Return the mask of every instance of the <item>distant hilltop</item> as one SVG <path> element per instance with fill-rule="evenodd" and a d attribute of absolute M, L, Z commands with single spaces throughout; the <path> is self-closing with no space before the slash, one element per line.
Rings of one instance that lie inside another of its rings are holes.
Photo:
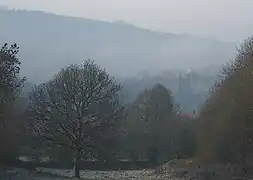
<path fill-rule="evenodd" d="M 0 5 L 0 10 L 9 10 L 9 8 L 5 6 Z"/>
<path fill-rule="evenodd" d="M 0 20 L 1 24 L 0 35 L 0 43 L 8 42 L 9 43 L 16 42 L 20 47 L 20 58 L 22 62 L 22 75 L 26 76 L 33 82 L 42 82 L 50 78 L 63 67 L 70 64 L 80 64 L 83 60 L 92 59 L 112 74 L 118 77 L 132 77 L 143 71 L 153 74 L 158 74 L 165 70 L 184 69 L 190 68 L 195 70 L 210 66 L 223 64 L 232 58 L 236 45 L 232 43 L 211 39 L 187 35 L 189 36 L 167 33 L 161 33 L 137 27 L 121 20 L 113 23 L 88 19 L 63 16 L 37 11 L 11 10 L 0 10 Z"/>

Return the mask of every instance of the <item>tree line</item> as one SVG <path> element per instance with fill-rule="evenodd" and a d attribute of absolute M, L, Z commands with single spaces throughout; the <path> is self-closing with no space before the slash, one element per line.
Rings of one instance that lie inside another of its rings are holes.
<path fill-rule="evenodd" d="M 180 117 L 180 113 L 169 89 L 165 88 L 162 84 L 157 84 L 152 87 L 140 93 L 134 102 L 125 104 L 121 97 L 122 86 L 104 69 L 91 60 L 88 60 L 79 65 L 72 65 L 65 67 L 48 81 L 35 86 L 26 99 L 21 92 L 27 79 L 20 76 L 20 61 L 18 57 L 19 52 L 19 48 L 17 44 L 10 45 L 4 44 L 0 51 L 0 99 L 1 147 L 0 151 L 1 163 L 6 164 L 11 164 L 16 162 L 18 157 L 23 155 L 33 160 L 46 157 L 52 160 L 65 161 L 73 164 L 73 176 L 80 177 L 80 169 L 79 165 L 81 161 L 89 159 L 94 159 L 107 162 L 115 160 L 127 159 L 132 161 L 145 160 L 154 165 L 176 157 L 189 157 L 194 155 L 196 142 L 194 121 L 190 118 Z"/>
<path fill-rule="evenodd" d="M 25 156 L 33 161 L 45 158 L 71 164 L 73 168 L 73 176 L 80 177 L 80 163 L 85 160 L 94 160 L 106 162 L 112 162 L 116 160 L 128 160 L 134 162 L 144 160 L 153 165 L 158 165 L 170 160 L 195 157 L 203 163 L 226 162 L 241 164 L 246 174 L 252 166 L 252 121 L 253 53 L 253 37 L 244 41 L 239 48 L 234 61 L 224 67 L 222 72 L 223 78 L 214 84 L 196 120 L 190 116 L 182 116 L 170 90 L 161 84 L 156 84 L 152 87 L 139 93 L 134 101 L 126 104 L 122 96 L 122 86 L 104 69 L 91 60 L 84 61 L 81 65 L 71 65 L 63 68 L 47 82 L 35 86 L 26 98 L 22 92 L 26 78 L 20 76 L 19 48 L 17 44 L 10 45 L 4 44 L 0 50 L 0 164 L 14 165 L 20 156 Z"/>

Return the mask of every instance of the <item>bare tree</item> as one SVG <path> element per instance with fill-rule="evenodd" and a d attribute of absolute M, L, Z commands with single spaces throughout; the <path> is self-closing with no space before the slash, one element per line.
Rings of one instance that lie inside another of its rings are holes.
<path fill-rule="evenodd" d="M 73 65 L 63 69 L 50 81 L 37 87 L 32 94 L 30 100 L 32 111 L 35 118 L 32 123 L 33 131 L 35 134 L 41 137 L 49 143 L 68 147 L 73 151 L 73 175 L 80 178 L 78 163 L 83 155 L 92 149 L 103 149 L 97 144 L 101 144 L 98 140 L 106 140 L 106 132 L 116 123 L 120 116 L 122 108 L 120 106 L 118 98 L 121 87 L 104 69 L 102 69 L 92 61 L 89 60 L 84 62 L 81 66 Z"/>

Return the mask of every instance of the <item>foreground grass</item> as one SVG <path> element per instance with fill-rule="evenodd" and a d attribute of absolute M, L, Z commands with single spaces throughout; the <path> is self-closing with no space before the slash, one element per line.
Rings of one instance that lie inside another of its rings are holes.
<path fill-rule="evenodd" d="M 122 171 L 94 171 L 84 170 L 80 172 L 81 178 L 83 180 L 104 180 L 102 179 L 111 180 L 138 180 L 136 179 L 145 180 L 187 180 L 191 179 L 198 180 L 229 180 L 233 179 L 235 180 L 242 179 L 253 180 L 249 176 L 242 173 L 241 167 L 235 164 L 209 164 L 205 166 L 200 166 L 195 159 L 187 159 L 185 160 L 181 160 L 171 161 L 163 165 L 151 170 L 144 170 Z M 73 171 L 69 170 L 38 168 L 34 171 L 29 171 L 22 169 L 10 168 L 6 171 L 5 178 L 0 176 L 0 180 L 5 180 L 9 179 L 14 180 L 77 180 L 71 177 Z"/>

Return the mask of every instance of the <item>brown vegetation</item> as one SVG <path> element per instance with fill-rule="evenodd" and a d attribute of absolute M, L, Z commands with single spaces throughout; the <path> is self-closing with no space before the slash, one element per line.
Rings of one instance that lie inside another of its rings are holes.
<path fill-rule="evenodd" d="M 210 94 L 210 96 L 202 108 L 198 121 L 199 139 L 199 158 L 203 162 L 208 163 L 220 161 L 225 162 L 237 163 L 241 164 L 245 167 L 251 166 L 250 162 L 252 159 L 253 145 L 252 141 L 253 113 L 253 98 L 252 94 L 253 84 L 253 38 L 246 39 L 239 49 L 235 59 L 232 64 L 226 66 L 223 71 L 224 78 L 219 82 L 217 82 Z"/>

